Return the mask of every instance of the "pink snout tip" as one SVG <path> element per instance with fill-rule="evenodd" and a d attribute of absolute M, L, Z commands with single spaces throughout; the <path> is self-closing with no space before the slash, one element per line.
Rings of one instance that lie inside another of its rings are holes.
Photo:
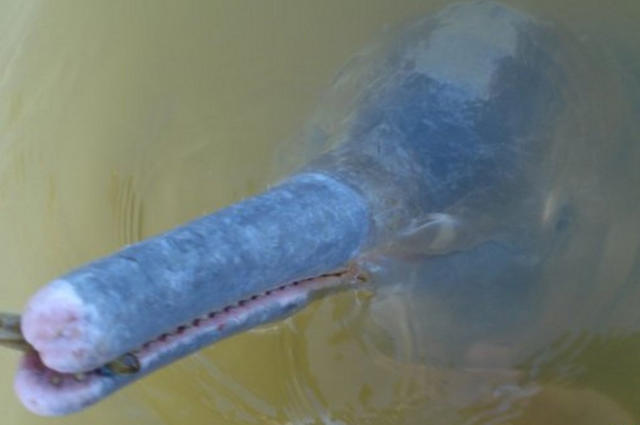
<path fill-rule="evenodd" d="M 56 280 L 40 290 L 29 300 L 22 317 L 21 326 L 24 337 L 38 352 L 42 361 L 47 367 L 60 372 L 69 373 L 82 372 L 92 369 L 98 361 L 96 354 L 97 348 L 101 346 L 99 334 L 94 325 L 97 321 L 97 313 L 80 298 L 69 283 L 63 280 Z"/>

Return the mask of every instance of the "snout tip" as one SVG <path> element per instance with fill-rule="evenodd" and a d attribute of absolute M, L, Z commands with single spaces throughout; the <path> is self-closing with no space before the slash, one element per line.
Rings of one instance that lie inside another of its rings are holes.
<path fill-rule="evenodd" d="M 39 291 L 29 300 L 22 317 L 21 326 L 22 332 L 25 338 L 35 349 L 46 366 L 56 371 L 68 373 L 87 371 L 101 364 L 102 360 L 98 355 L 100 346 L 104 345 L 100 338 L 100 333 L 96 331 L 95 326 L 97 319 L 95 310 L 82 301 L 71 285 L 64 280 L 56 280 Z"/>

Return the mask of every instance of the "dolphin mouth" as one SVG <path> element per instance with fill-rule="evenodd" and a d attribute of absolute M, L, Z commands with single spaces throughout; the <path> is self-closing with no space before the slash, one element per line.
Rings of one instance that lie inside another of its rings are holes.
<path fill-rule="evenodd" d="M 260 325 L 286 318 L 317 299 L 342 290 L 357 287 L 368 281 L 367 275 L 353 263 L 343 268 L 313 277 L 296 280 L 250 296 L 181 324 L 149 341 L 141 342 L 139 348 L 124 354 L 100 367 L 84 372 L 60 372 L 45 365 L 39 352 L 34 349 L 27 351 L 20 361 L 14 383 L 16 393 L 27 408 L 37 414 L 49 416 L 68 414 L 85 408 L 121 388 L 164 366 L 217 341 Z"/>

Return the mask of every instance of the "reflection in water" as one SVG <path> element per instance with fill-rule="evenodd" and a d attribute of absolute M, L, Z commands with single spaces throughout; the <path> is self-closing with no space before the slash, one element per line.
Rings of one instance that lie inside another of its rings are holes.
<path fill-rule="evenodd" d="M 116 225 L 119 230 L 118 241 L 120 245 L 127 245 L 141 240 L 143 224 L 142 221 L 143 214 L 142 203 L 134 187 L 133 176 L 129 176 L 122 178 L 115 174 L 113 174 L 109 189 L 110 203 L 113 208 L 113 213 Z"/>
<path fill-rule="evenodd" d="M 634 418 L 640 417 L 640 395 L 634 390 L 640 382 L 636 373 L 638 366 L 636 359 L 640 351 L 640 332 L 611 332 L 605 335 L 584 332 L 565 335 L 524 362 L 520 367 L 529 373 L 527 379 L 534 380 L 556 388 L 574 388 L 581 391 L 590 390 L 618 404 L 621 409 Z"/>
<path fill-rule="evenodd" d="M 278 146 L 281 158 L 270 160 L 278 142 L 299 125 L 333 70 L 378 30 L 433 7 L 405 2 L 355 2 L 350 7 L 339 3 L 279 9 L 275 3 L 249 9 L 226 2 L 180 5 L 105 2 L 93 9 L 77 3 L 2 2 L 0 129 L 0 254 L 4 276 L 3 301 L 16 310 L 39 284 L 75 265 L 264 188 L 274 178 L 326 147 L 340 128 L 326 128 L 353 107 L 347 90 L 334 95 L 315 120 L 305 144 Z M 555 159 L 570 164 L 568 174 L 551 176 L 548 209 L 559 238 L 544 258 L 545 266 L 527 285 L 527 292 L 493 287 L 435 285 L 420 291 L 421 277 L 434 271 L 416 258 L 393 259 L 380 280 L 398 285 L 383 285 L 374 293 L 343 294 L 321 301 L 291 319 L 221 343 L 148 378 L 104 404 L 60 423 L 240 423 L 442 423 L 446 424 L 629 423 L 640 420 L 638 392 L 638 313 L 640 266 L 638 199 L 626 189 L 639 183 L 638 173 L 623 174 L 637 164 L 638 148 L 620 98 L 634 86 L 629 75 L 601 89 L 607 96 L 578 103 L 580 93 L 566 93 L 567 99 L 581 106 L 568 113 L 560 135 L 603 146 L 591 159 L 570 150 L 555 152 Z M 597 6 L 561 10 L 560 6 L 528 3 L 560 19 L 586 39 L 590 22 L 601 17 Z M 600 170 L 610 176 L 605 199 L 592 199 L 598 180 L 589 180 L 589 167 L 610 155 Z M 574 77 L 600 84 L 599 73 L 615 66 L 613 58 L 592 56 L 595 66 Z M 15 403 L 2 407 L 12 423 L 36 422 Z M 2 382 L 8 382 L 15 358 L 2 353 Z M 627 36 L 621 26 L 603 28 L 591 25 L 612 38 Z M 568 198 L 581 200 L 572 210 L 557 203 Z M 355 60 L 344 75 L 366 72 Z M 588 17 L 575 15 L 573 9 L 597 11 Z M 606 15 L 627 16 L 632 12 L 612 9 Z M 13 401 L 8 384 L 0 394 Z M 640 61 L 625 57 L 632 67 Z"/>

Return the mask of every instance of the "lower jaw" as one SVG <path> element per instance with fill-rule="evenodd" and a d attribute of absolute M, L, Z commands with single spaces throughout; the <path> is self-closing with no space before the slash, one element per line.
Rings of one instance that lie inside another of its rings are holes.
<path fill-rule="evenodd" d="M 46 367 L 42 362 L 37 352 L 32 351 L 24 355 L 19 365 L 14 384 L 17 395 L 28 409 L 37 414 L 50 416 L 73 413 L 99 401 L 115 391 L 163 366 L 173 362 L 204 347 L 229 336 L 289 316 L 318 298 L 330 293 L 357 286 L 367 280 L 366 276 L 354 266 L 312 278 L 296 281 L 253 296 L 217 311 L 212 312 L 181 325 L 152 341 L 145 343 L 138 349 L 126 354 L 126 358 L 136 367 L 124 373 L 109 365 L 84 373 L 60 373 Z"/>

